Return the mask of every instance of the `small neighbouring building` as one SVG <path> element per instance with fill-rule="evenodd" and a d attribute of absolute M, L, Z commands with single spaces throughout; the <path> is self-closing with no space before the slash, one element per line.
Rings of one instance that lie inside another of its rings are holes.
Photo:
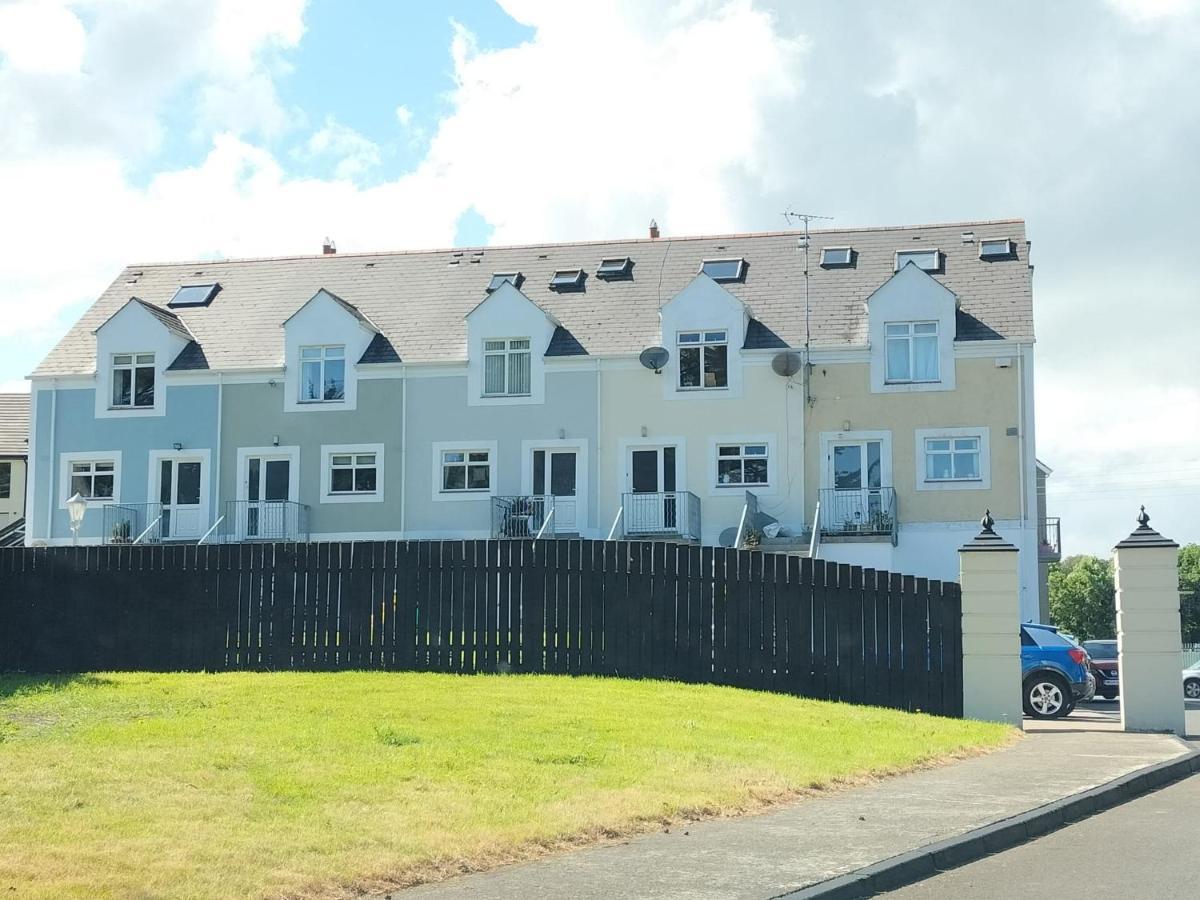
<path fill-rule="evenodd" d="M 24 518 L 29 425 L 30 394 L 0 394 L 0 532 L 5 531 Z"/>

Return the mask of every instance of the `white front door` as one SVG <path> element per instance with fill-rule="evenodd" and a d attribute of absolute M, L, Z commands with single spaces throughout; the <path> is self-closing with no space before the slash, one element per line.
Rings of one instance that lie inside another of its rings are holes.
<path fill-rule="evenodd" d="M 264 455 L 246 456 L 243 484 L 246 502 L 242 504 L 237 525 L 240 536 L 244 539 L 283 540 L 292 533 L 293 527 L 291 520 L 294 514 L 290 508 L 292 476 L 292 460 L 290 455 Z"/>
<path fill-rule="evenodd" d="M 579 477 L 580 471 L 578 450 L 573 449 L 535 449 L 532 453 L 532 495 L 537 496 L 550 496 L 554 497 L 552 529 L 556 533 L 579 532 L 581 524 L 581 505 Z"/>
<path fill-rule="evenodd" d="M 180 540 L 199 539 L 207 529 L 208 511 L 205 464 L 203 457 L 162 456 L 158 462 L 158 499 L 161 504 L 160 532 L 163 540 Z"/>
<path fill-rule="evenodd" d="M 833 510 L 822 510 L 822 520 L 835 522 L 840 526 L 859 528 L 868 524 L 879 514 L 881 506 L 882 470 L 882 442 L 875 440 L 836 442 L 832 445 L 830 481 L 833 488 Z"/>
<path fill-rule="evenodd" d="M 673 445 L 649 448 L 642 447 L 630 449 L 627 481 L 630 495 L 625 510 L 627 534 L 641 534 L 660 532 L 674 532 L 678 530 L 678 500 L 676 496 L 676 449 Z"/>

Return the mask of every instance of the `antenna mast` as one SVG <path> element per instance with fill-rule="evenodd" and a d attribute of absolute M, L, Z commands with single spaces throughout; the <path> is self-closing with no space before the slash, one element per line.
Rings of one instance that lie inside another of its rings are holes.
<path fill-rule="evenodd" d="M 804 271 L 805 339 L 805 361 L 807 365 L 811 337 L 810 316 L 810 296 L 809 223 L 814 220 L 831 220 L 833 217 L 807 213 L 798 213 L 788 210 L 783 213 L 786 222 L 790 225 L 795 221 L 802 221 L 804 225 L 804 235 L 802 241 L 802 247 L 804 251 Z"/>

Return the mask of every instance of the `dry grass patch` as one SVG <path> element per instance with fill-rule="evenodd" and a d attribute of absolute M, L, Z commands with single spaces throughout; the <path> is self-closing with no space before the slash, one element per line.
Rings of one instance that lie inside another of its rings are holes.
<path fill-rule="evenodd" d="M 105 674 L 58 679 L 0 678 L 0 897 L 242 897 L 337 894 L 352 887 L 398 885 L 488 866 L 682 817 L 727 814 L 754 809 L 804 792 L 1002 745 L 1013 738 L 1008 728 L 719 687 L 595 678 L 358 673 Z"/>

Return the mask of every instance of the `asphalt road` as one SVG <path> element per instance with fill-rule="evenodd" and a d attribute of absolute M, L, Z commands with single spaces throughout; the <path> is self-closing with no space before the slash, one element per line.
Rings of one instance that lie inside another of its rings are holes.
<path fill-rule="evenodd" d="M 1062 897 L 1149 898 L 1156 900 L 1195 900 L 1200 894 L 1200 774 L 1186 780 L 1070 826 L 1032 842 L 885 895 L 890 900 L 1010 900 L 1015 897 L 1041 898 Z"/>
<path fill-rule="evenodd" d="M 1120 706 L 1119 699 L 1107 700 L 1100 698 L 1079 705 L 1071 715 L 1063 719 L 1053 720 L 1049 723 L 1026 719 L 1026 728 L 1033 722 L 1035 728 L 1050 730 L 1075 727 L 1094 727 L 1104 730 L 1109 728 L 1120 729 Z M 1188 738 L 1193 741 L 1200 740 L 1200 701 L 1185 701 L 1185 719 Z"/>

